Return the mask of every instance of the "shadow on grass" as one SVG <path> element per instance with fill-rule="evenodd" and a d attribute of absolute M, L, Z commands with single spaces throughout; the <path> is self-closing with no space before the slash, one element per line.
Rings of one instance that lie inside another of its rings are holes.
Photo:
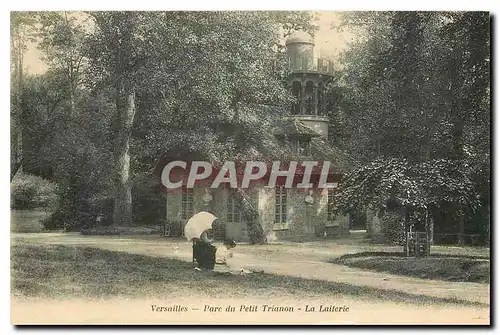
<path fill-rule="evenodd" d="M 170 298 L 175 297 L 204 296 L 222 298 L 232 297 L 236 298 L 289 295 L 299 296 L 303 298 L 314 296 L 341 296 L 355 297 L 372 300 L 417 304 L 455 304 L 484 307 L 489 305 L 450 298 L 441 298 L 362 286 L 262 273 L 254 273 L 242 276 L 238 275 L 226 275 L 195 271 L 191 263 L 173 259 L 132 254 L 99 249 L 56 245 L 13 245 L 11 252 L 12 284 L 12 293 L 19 296 L 43 297 L 61 299 L 80 297 L 92 298 L 129 297 L 157 297 Z"/>
<path fill-rule="evenodd" d="M 439 253 L 433 254 L 427 257 L 416 258 L 414 257 L 407 257 L 403 252 L 361 252 L 359 253 L 349 254 L 343 255 L 337 258 L 330 260 L 331 263 L 362 269 L 412 277 L 424 279 L 432 279 L 459 282 L 467 282 L 490 283 L 490 268 L 489 257 Z"/>

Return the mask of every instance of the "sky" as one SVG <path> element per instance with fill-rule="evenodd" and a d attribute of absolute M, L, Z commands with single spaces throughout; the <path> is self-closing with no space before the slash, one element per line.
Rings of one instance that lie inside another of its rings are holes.
<path fill-rule="evenodd" d="M 336 59 L 341 51 L 345 49 L 349 42 L 355 41 L 355 35 L 348 30 L 340 32 L 331 28 L 332 24 L 339 25 L 341 21 L 339 12 L 319 12 L 319 16 L 315 24 L 319 26 L 319 31 L 316 32 L 315 39 L 315 47 L 317 56 Z"/>
<path fill-rule="evenodd" d="M 315 36 L 315 56 L 332 59 L 336 59 L 341 51 L 345 49 L 347 43 L 353 40 L 355 36 L 351 33 L 347 31 L 339 32 L 335 29 L 331 29 L 332 23 L 337 24 L 340 22 L 339 12 L 318 12 L 318 19 L 314 22 L 319 28 Z M 28 73 L 39 74 L 45 72 L 46 67 L 41 57 L 41 53 L 36 49 L 36 44 L 30 43 L 25 54 L 25 69 Z"/>
<path fill-rule="evenodd" d="M 29 73 L 35 74 L 39 74 L 43 73 L 46 69 L 46 67 L 41 59 L 41 53 L 36 49 L 36 45 L 33 43 L 28 43 L 27 50 L 24 56 L 25 71 Z"/>

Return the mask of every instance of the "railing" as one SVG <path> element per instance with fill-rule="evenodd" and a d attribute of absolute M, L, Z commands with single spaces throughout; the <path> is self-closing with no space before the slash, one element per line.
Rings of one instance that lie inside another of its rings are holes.
<path fill-rule="evenodd" d="M 430 243 L 428 234 L 425 232 L 407 232 L 406 242 L 404 250 L 408 258 L 409 257 L 419 257 L 428 256 L 430 253 Z"/>
<path fill-rule="evenodd" d="M 325 59 L 303 56 L 305 57 L 294 57 L 289 58 L 289 67 L 291 71 L 298 72 L 315 72 L 329 74 L 334 74 L 334 66 L 333 61 Z"/>
<path fill-rule="evenodd" d="M 183 237 L 184 235 L 184 228 L 185 222 L 184 222 L 180 220 L 168 220 L 164 225 L 162 235 L 165 237 Z"/>

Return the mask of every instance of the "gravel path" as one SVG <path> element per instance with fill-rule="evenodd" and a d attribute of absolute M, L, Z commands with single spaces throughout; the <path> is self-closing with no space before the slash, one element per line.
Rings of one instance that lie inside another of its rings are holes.
<path fill-rule="evenodd" d="M 490 300 L 490 285 L 481 283 L 459 282 L 453 282 L 421 279 L 356 269 L 345 266 L 329 263 L 328 260 L 346 253 L 351 253 L 365 251 L 396 251 L 396 248 L 365 245 L 341 244 L 318 242 L 309 243 L 256 246 L 240 245 L 235 250 L 235 260 L 247 269 L 256 270 L 262 270 L 268 273 L 329 281 L 354 285 L 367 286 L 381 289 L 394 290 L 415 294 L 420 294 L 442 298 L 453 298 L 488 304 Z M 12 234 L 12 244 L 21 239 L 26 243 L 43 243 L 95 247 L 113 251 L 118 251 L 153 256 L 170 257 L 190 261 L 192 256 L 190 244 L 181 240 L 157 238 L 153 237 L 145 238 L 94 236 L 83 236 L 76 234 L 40 234 Z"/>

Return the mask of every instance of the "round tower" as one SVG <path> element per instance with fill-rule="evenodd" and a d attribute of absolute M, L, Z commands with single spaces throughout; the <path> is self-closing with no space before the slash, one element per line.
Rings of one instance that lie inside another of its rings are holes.
<path fill-rule="evenodd" d="M 289 85 L 292 92 L 296 99 L 291 111 L 292 117 L 313 129 L 321 135 L 326 138 L 328 137 L 329 120 L 327 116 L 330 107 L 326 101 L 325 96 L 327 88 L 332 82 L 333 65 L 331 61 L 320 59 L 315 59 L 314 54 L 314 40 L 312 36 L 303 31 L 296 31 L 287 38 L 285 43 L 289 60 L 290 69 L 292 73 L 289 81 Z"/>
<path fill-rule="evenodd" d="M 303 31 L 296 31 L 290 35 L 287 39 L 285 43 L 290 61 L 291 70 L 313 70 L 314 50 L 314 40 L 312 36 L 307 33 Z"/>

